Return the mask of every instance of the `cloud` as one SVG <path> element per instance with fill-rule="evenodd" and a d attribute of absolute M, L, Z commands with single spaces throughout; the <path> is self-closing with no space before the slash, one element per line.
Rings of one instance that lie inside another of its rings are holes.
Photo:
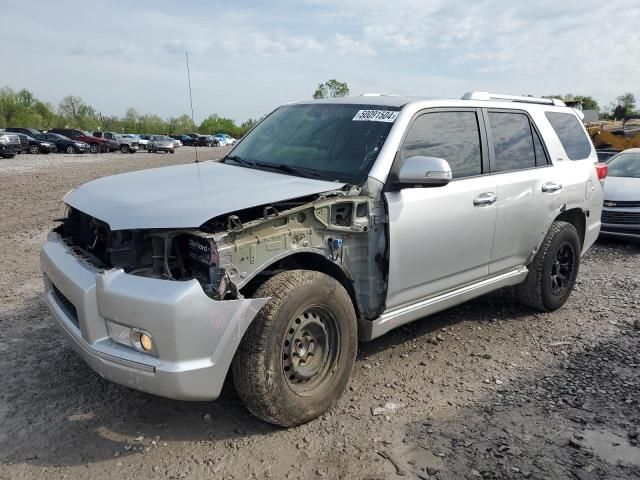
<path fill-rule="evenodd" d="M 44 99 L 56 103 L 67 93 L 77 94 L 107 114 L 121 114 L 129 107 L 166 116 L 182 114 L 186 107 L 184 52 L 188 50 L 197 115 L 216 113 L 237 118 L 256 117 L 287 101 L 310 97 L 317 84 L 332 77 L 349 83 L 353 94 L 366 91 L 459 97 L 466 89 L 538 94 L 564 92 L 593 95 L 604 105 L 624 91 L 637 91 L 640 66 L 633 56 L 640 39 L 640 4 L 635 0 L 586 0 L 514 2 L 510 0 L 394 0 L 311 0 L 212 4 L 192 1 L 180 6 L 166 0 L 149 3 L 106 0 L 87 10 L 85 1 L 71 0 L 63 11 L 53 2 L 33 0 L 39 16 L 25 16 L 15 9 L 4 10 L 0 43 L 5 51 L 3 61 L 16 67 L 3 71 L 2 81 L 16 88 L 27 88 Z M 67 23 L 68 11 L 74 11 L 74 23 Z M 123 10 L 130 21 L 122 21 Z"/>

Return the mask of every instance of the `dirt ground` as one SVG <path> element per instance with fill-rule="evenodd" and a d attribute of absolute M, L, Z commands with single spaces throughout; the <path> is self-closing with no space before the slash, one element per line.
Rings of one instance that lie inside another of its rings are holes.
<path fill-rule="evenodd" d="M 521 478 L 544 479 L 640 479 L 640 245 L 599 241 L 583 259 L 577 288 L 564 308 L 550 314 L 540 314 L 518 305 L 510 291 L 500 291 L 410 325 L 360 347 L 350 386 L 336 407 L 323 417 L 296 429 L 283 430 L 256 420 L 242 407 L 230 382 L 217 402 L 188 403 L 162 399 L 107 382 L 89 369 L 75 354 L 59 332 L 42 301 L 38 251 L 61 208 L 60 199 L 69 189 L 94 178 L 125 171 L 193 161 L 194 150 L 184 147 L 175 154 L 132 154 L 24 156 L 0 161 L 0 445 L 0 479 L 44 478 L 65 479 L 194 478 L 238 479 L 263 478 L 428 479 Z M 200 158 L 217 158 L 227 150 L 221 148 L 199 149 Z M 395 403 L 395 412 L 373 416 L 372 408 Z"/>

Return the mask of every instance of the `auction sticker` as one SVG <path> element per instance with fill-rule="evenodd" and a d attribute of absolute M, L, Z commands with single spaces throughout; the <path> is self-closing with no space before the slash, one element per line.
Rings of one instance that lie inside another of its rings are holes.
<path fill-rule="evenodd" d="M 359 110 L 352 120 L 355 121 L 370 121 L 387 122 L 391 123 L 395 121 L 398 116 L 400 112 L 396 111 L 382 110 Z"/>

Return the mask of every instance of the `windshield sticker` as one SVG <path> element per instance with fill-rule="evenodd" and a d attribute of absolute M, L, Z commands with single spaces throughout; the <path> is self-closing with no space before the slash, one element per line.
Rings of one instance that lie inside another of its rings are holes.
<path fill-rule="evenodd" d="M 352 120 L 355 121 L 371 121 L 386 122 L 391 123 L 395 121 L 398 116 L 400 112 L 396 111 L 380 110 L 359 110 Z"/>

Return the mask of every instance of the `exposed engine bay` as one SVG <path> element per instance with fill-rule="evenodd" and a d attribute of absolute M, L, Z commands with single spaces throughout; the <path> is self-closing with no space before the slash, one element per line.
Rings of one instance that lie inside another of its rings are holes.
<path fill-rule="evenodd" d="M 284 269 L 299 268 L 314 268 L 339 278 L 355 300 L 360 318 L 375 318 L 383 311 L 387 278 L 385 210 L 382 204 L 362 192 L 360 188 L 348 187 L 342 190 L 259 206 L 212 218 L 197 229 L 111 230 L 108 224 L 71 207 L 56 230 L 76 254 L 100 269 L 120 268 L 129 274 L 174 281 L 197 279 L 207 295 L 216 300 L 242 298 L 250 295 L 264 279 Z"/>

